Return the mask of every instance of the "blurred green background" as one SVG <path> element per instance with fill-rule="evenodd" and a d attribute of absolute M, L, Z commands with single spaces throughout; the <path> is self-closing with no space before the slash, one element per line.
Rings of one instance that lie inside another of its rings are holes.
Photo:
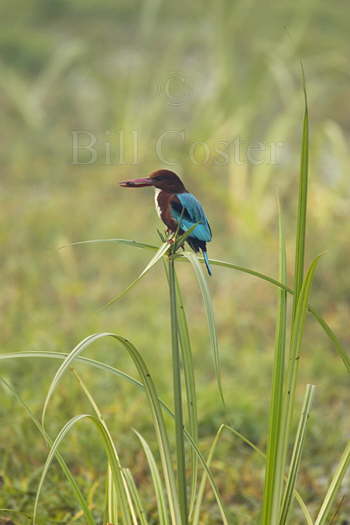
<path fill-rule="evenodd" d="M 162 166 L 177 171 L 205 206 L 214 234 L 208 254 L 277 276 L 276 191 L 280 197 L 287 224 L 289 273 L 293 270 L 295 219 L 303 105 L 299 61 L 302 56 L 306 73 L 311 119 L 310 180 L 307 260 L 326 250 L 316 277 L 311 298 L 345 345 L 350 343 L 349 306 L 350 300 L 349 245 L 350 227 L 349 142 L 350 127 L 349 44 L 350 5 L 346 0 L 333 4 L 325 0 L 262 2 L 255 0 L 178 2 L 107 0 L 2 0 L 0 7 L 1 199 L 1 352 L 38 349 L 68 351 L 82 338 L 97 331 L 114 331 L 130 338 L 143 354 L 164 400 L 171 401 L 168 303 L 166 283 L 160 268 L 151 272 L 132 292 L 107 310 L 100 307 L 132 281 L 149 260 L 149 252 L 112 245 L 59 248 L 76 240 L 122 237 L 157 243 L 158 220 L 153 208 L 153 191 L 128 191 L 117 186 L 120 180 L 144 175 Z M 216 267 L 210 280 L 222 357 L 224 390 L 234 426 L 261 447 L 265 447 L 277 294 L 270 285 L 236 272 Z M 306 382 L 317 384 L 317 394 L 298 486 L 313 512 L 317 509 L 332 468 L 349 436 L 349 381 L 344 367 L 318 325 L 310 318 L 307 324 L 298 394 L 302 396 Z M 46 447 L 23 411 L 6 392 L 1 393 L 0 464 L 2 479 L 0 506 L 30 513 L 41 467 L 46 455 Z M 114 433 L 123 463 L 131 468 L 149 496 L 148 509 L 153 509 L 146 464 L 130 427 L 135 427 L 152 440 L 149 415 L 142 394 L 112 377 L 78 366 Z M 205 453 L 223 417 L 209 351 L 205 318 L 198 289 L 190 267 L 182 264 L 179 270 L 189 316 L 197 376 L 201 442 Z M 232 512 L 232 523 L 249 524 L 259 510 L 263 478 L 262 461 L 241 443 L 225 438 L 213 467 L 220 487 Z M 72 435 L 64 450 L 70 465 L 87 492 L 93 487 L 97 515 L 103 506 L 103 478 L 106 464 L 94 432 L 87 426 Z M 29 359 L 1 362 L 1 375 L 11 382 L 37 415 L 58 362 Z M 42 523 L 80 523 L 75 503 L 57 467 L 52 467 L 40 512 Z M 88 409 L 73 377 L 66 377 L 49 409 L 49 428 L 53 436 L 69 417 Z M 105 341 L 89 351 L 89 355 L 136 375 L 124 353 Z M 336 524 L 350 515 L 349 478 Z M 208 491 L 207 524 L 217 523 L 216 508 Z M 15 523 L 28 523 L 24 513 L 11 516 Z"/>

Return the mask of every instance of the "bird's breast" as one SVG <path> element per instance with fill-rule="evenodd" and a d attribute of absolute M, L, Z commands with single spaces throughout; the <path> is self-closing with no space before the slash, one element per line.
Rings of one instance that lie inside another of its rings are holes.
<path fill-rule="evenodd" d="M 177 223 L 172 216 L 171 211 L 171 206 L 170 202 L 173 197 L 173 194 L 167 192 L 159 189 L 155 189 L 155 205 L 157 213 L 159 217 L 166 225 L 171 231 L 175 232 L 177 229 Z"/>

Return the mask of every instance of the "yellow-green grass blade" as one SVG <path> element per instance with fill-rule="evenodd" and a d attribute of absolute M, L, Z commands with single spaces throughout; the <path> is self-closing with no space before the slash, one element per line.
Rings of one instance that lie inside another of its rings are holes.
<path fill-rule="evenodd" d="M 295 406 L 295 394 L 302 341 L 309 297 L 315 271 L 318 263 L 321 256 L 318 256 L 311 264 L 301 289 L 294 318 L 292 322 L 286 378 L 286 383 L 283 400 L 281 430 L 281 460 L 284 473 L 286 470 L 288 445 L 290 438 L 291 425 Z"/>
<path fill-rule="evenodd" d="M 214 479 L 206 464 L 206 461 L 186 429 L 184 427 L 184 434 L 190 445 L 194 450 L 202 467 L 206 470 L 211 487 L 215 497 L 222 516 L 224 525 L 228 523 L 223 503 L 222 502 Z M 107 364 L 77 355 L 76 360 L 102 370 L 106 371 L 124 379 L 135 386 L 144 391 L 146 390 L 145 386 L 141 382 L 125 373 Z M 21 352 L 10 354 L 0 354 L 0 358 L 7 359 L 15 358 L 38 357 L 53 358 L 55 359 L 66 360 L 69 355 L 57 352 L 49 352 L 30 351 L 26 352 Z M 175 418 L 174 414 L 170 409 L 163 401 L 159 400 L 159 404 L 167 413 L 170 417 Z"/>
<path fill-rule="evenodd" d="M 177 277 L 175 272 L 176 282 L 177 306 L 177 313 L 178 333 L 185 380 L 186 396 L 186 401 L 188 417 L 188 430 L 198 447 L 198 424 L 197 405 L 195 381 L 191 344 L 190 339 L 187 320 L 184 305 L 182 298 L 181 291 Z M 189 516 L 191 515 L 196 495 L 196 491 L 198 474 L 198 459 L 192 447 L 190 448 L 191 476 L 191 490 L 189 510 Z M 169 274 L 167 265 L 163 264 L 168 281 L 169 283 Z"/>
<path fill-rule="evenodd" d="M 225 428 L 249 446 L 261 457 L 266 459 L 266 456 L 262 450 L 254 444 L 246 437 L 242 434 L 233 428 L 227 425 L 224 425 Z M 307 525 L 314 525 L 312 518 L 309 511 L 304 502 L 301 496 L 297 490 L 294 490 L 294 495 L 298 503 L 306 521 Z M 285 478 L 286 480 L 286 475 Z"/>
<path fill-rule="evenodd" d="M 165 242 L 165 243 L 161 245 L 156 253 L 136 279 L 129 284 L 125 290 L 110 300 L 107 304 L 108 306 L 120 299 L 127 294 L 130 290 L 132 288 L 147 274 L 152 267 L 156 265 L 159 260 L 164 256 L 171 247 L 171 245 L 169 242 Z"/>
<path fill-rule="evenodd" d="M 303 66 L 301 61 L 301 66 L 304 100 L 304 115 L 302 137 L 299 184 L 298 195 L 297 227 L 296 238 L 295 258 L 294 287 L 295 293 L 293 307 L 293 318 L 295 317 L 299 295 L 301 292 L 304 276 L 305 254 L 306 221 L 307 213 L 308 179 L 309 151 L 309 127 L 308 104 L 305 78 Z"/>
<path fill-rule="evenodd" d="M 263 500 L 263 504 L 262 525 L 275 525 L 278 523 L 283 485 L 283 466 L 281 450 L 281 433 L 285 364 L 286 338 L 287 302 L 287 291 L 281 287 L 279 294 L 279 310 L 277 319 L 273 371 L 272 391 L 270 405 L 269 431 L 268 433 L 264 491 Z M 286 247 L 283 220 L 280 208 L 279 210 L 279 278 L 282 283 L 286 284 L 287 277 L 286 258 Z"/>
<path fill-rule="evenodd" d="M 336 468 L 331 482 L 315 522 L 315 525 L 328 525 L 330 513 L 339 489 L 346 473 L 350 465 L 350 440 L 345 448 L 345 449 Z"/>
<path fill-rule="evenodd" d="M 266 460 L 266 456 L 262 450 L 250 441 L 247 437 L 228 425 L 224 424 L 220 426 L 209 451 L 207 462 L 207 466 L 209 467 L 217 445 L 224 430 L 226 430 L 237 437 L 255 451 L 258 455 Z M 193 521 L 192 525 L 198 525 L 201 501 L 203 497 L 203 493 L 208 474 L 205 471 L 201 480 L 198 493 L 198 497 L 196 501 Z M 307 525 L 314 525 L 310 514 L 300 494 L 295 489 L 294 494 L 296 499 L 304 515 Z"/>
<path fill-rule="evenodd" d="M 146 514 L 142 503 L 140 497 L 136 484 L 131 472 L 129 468 L 124 468 L 122 472 L 131 498 L 133 502 L 135 510 L 136 520 L 136 525 L 147 525 Z"/>
<path fill-rule="evenodd" d="M 171 333 L 172 362 L 173 382 L 173 390 L 175 423 L 176 464 L 177 470 L 177 483 L 179 502 L 181 521 L 181 525 L 188 525 L 188 519 L 187 489 L 186 470 L 186 464 L 184 436 L 183 430 L 184 428 L 183 414 L 182 395 L 181 366 L 177 314 L 177 298 L 174 259 L 171 255 L 168 260 L 168 274 L 170 305 Z"/>
<path fill-rule="evenodd" d="M 33 511 L 33 525 L 36 524 L 38 505 L 43 485 L 50 465 L 56 454 L 58 448 L 71 429 L 79 422 L 85 419 L 92 421 L 99 432 L 102 438 L 109 464 L 111 468 L 112 474 L 117 486 L 118 494 L 118 498 L 120 505 L 122 520 L 122 525 L 132 525 L 130 517 L 128 502 L 126 496 L 122 479 L 121 470 L 116 454 L 114 445 L 107 428 L 103 422 L 96 417 L 89 414 L 82 414 L 73 417 L 66 423 L 57 436 L 53 443 L 44 466 L 37 490 Z"/>
<path fill-rule="evenodd" d="M 198 426 L 197 403 L 192 351 L 186 315 L 179 283 L 175 272 L 176 282 L 177 306 L 177 313 L 178 333 L 185 381 L 186 395 L 186 400 L 188 419 L 188 430 L 198 447 Z M 190 448 L 191 478 L 191 484 L 189 512 L 190 517 L 193 508 L 196 492 L 198 473 L 198 459 L 192 447 Z M 169 274 L 167 265 L 163 264 L 168 281 L 169 281 Z"/>
<path fill-rule="evenodd" d="M 158 511 L 158 517 L 159 525 L 169 525 L 166 503 L 164 495 L 164 489 L 163 485 L 155 459 L 151 449 L 147 442 L 140 433 L 135 430 L 134 431 L 136 435 L 140 441 L 146 456 L 150 470 L 155 492 Z"/>
<path fill-rule="evenodd" d="M 280 288 L 284 288 L 289 294 L 294 295 L 295 291 L 282 283 L 276 279 L 256 270 L 239 265 L 234 264 L 229 262 L 215 259 L 209 259 L 209 263 L 212 265 L 232 269 L 258 278 Z M 350 373 L 350 356 L 326 321 L 322 317 L 311 305 L 307 305 L 310 312 L 320 325 L 333 344 L 339 356 L 342 360 L 348 372 Z M 108 243 L 121 244 L 133 247 L 137 247 L 153 251 L 157 251 L 159 248 L 158 246 L 126 239 L 101 239 L 82 241 L 78 241 L 72 245 L 78 245 L 102 243 Z M 181 255 L 183 254 L 177 254 L 178 262 L 190 262 Z M 199 261 L 204 265 L 204 261 L 203 257 L 198 257 Z"/>
<path fill-rule="evenodd" d="M 116 488 L 113 479 L 112 471 L 109 463 L 107 468 L 106 491 L 106 499 L 107 497 L 106 503 L 107 523 L 118 524 L 119 519 L 118 518 L 118 500 Z"/>
<path fill-rule="evenodd" d="M 196 388 L 193 361 L 192 350 L 186 314 L 178 279 L 176 279 L 177 300 L 177 312 L 178 330 L 184 374 L 186 391 L 186 399 L 188 418 L 188 431 L 198 447 L 198 418 L 197 407 Z M 191 492 L 189 508 L 189 515 L 191 515 L 195 499 L 198 473 L 198 459 L 192 448 L 190 448 L 191 474 Z"/>
<path fill-rule="evenodd" d="M 214 367 L 219 393 L 224 406 L 225 404 L 221 378 L 220 359 L 214 313 L 210 294 L 204 274 L 201 265 L 200 265 L 197 257 L 191 252 L 185 252 L 181 255 L 190 261 L 194 270 L 200 289 L 207 318 L 209 333 L 210 345 L 213 356 Z"/>
<path fill-rule="evenodd" d="M 195 451 L 201 464 L 205 471 L 206 475 L 209 480 L 210 484 L 218 505 L 223 525 L 229 525 L 226 513 L 225 508 L 222 501 L 216 484 L 213 476 L 203 456 L 200 452 L 189 433 L 185 431 L 184 432 L 188 440 Z"/>
<path fill-rule="evenodd" d="M 86 500 L 81 491 L 75 479 L 71 473 L 62 456 L 57 451 L 56 458 L 67 480 L 70 485 L 75 496 L 83 512 L 87 525 L 95 525 L 95 521 Z M 1 382 L 10 392 L 25 411 L 41 435 L 49 448 L 53 445 L 51 440 L 40 423 L 35 417 L 29 408 L 16 391 L 6 380 L 0 377 Z"/>
<path fill-rule="evenodd" d="M 70 370 L 75 377 L 79 385 L 89 402 L 94 411 L 96 416 L 102 421 L 103 421 L 102 413 L 100 411 L 94 399 L 81 377 L 75 369 L 71 368 Z"/>
<path fill-rule="evenodd" d="M 98 244 L 118 244 L 145 249 L 153 251 L 157 251 L 160 247 L 151 244 L 140 242 L 133 240 L 121 238 L 107 238 L 105 239 L 93 239 L 81 241 L 78 241 L 61 246 L 57 249 L 62 249 L 73 246 L 87 245 Z"/>
<path fill-rule="evenodd" d="M 173 525 L 180 523 L 179 505 L 178 500 L 174 474 L 172 466 L 168 437 L 163 419 L 161 408 L 153 381 L 144 361 L 141 355 L 131 343 L 126 339 L 116 334 L 110 333 L 100 333 L 87 337 L 73 349 L 71 353 L 67 356 L 56 373 L 49 388 L 44 404 L 42 416 L 42 421 L 45 422 L 45 416 L 49 401 L 60 380 L 73 361 L 77 357 L 94 342 L 105 337 L 110 337 L 120 343 L 128 353 L 132 360 L 142 380 L 150 406 L 160 454 L 163 468 L 163 473 L 166 485 L 170 512 Z"/>
<path fill-rule="evenodd" d="M 138 521 L 138 519 L 137 510 L 135 506 L 135 501 L 132 494 L 130 490 L 130 487 L 125 475 L 125 470 L 127 469 L 122 469 L 122 477 L 125 491 L 131 515 L 133 525 L 141 525 Z M 136 490 L 136 485 L 135 488 Z"/>
<path fill-rule="evenodd" d="M 130 495 L 128 487 L 123 476 L 123 470 L 121 466 L 119 457 L 114 446 L 113 446 L 115 458 L 119 468 L 119 475 L 118 479 L 114 479 L 111 466 L 108 463 L 107 490 L 107 496 L 112 497 L 112 501 L 107 501 L 108 517 L 108 521 L 113 523 L 118 520 L 117 508 L 114 508 L 114 503 L 118 502 L 120 491 L 123 491 L 123 499 L 128 502 L 130 516 L 134 525 L 137 525 L 137 521 L 135 509 Z M 104 425 L 109 435 L 110 442 L 114 443 L 110 435 L 107 427 L 104 423 L 102 415 L 94 399 L 79 374 L 73 369 L 71 369 L 81 388 L 88 400 L 96 416 Z"/>
<path fill-rule="evenodd" d="M 207 475 L 205 471 L 202 476 L 201 482 L 200 482 L 197 496 L 193 510 L 193 516 L 192 520 L 191 525 L 199 525 L 200 514 L 200 510 L 201 510 L 204 493 L 205 488 L 207 480 Z M 211 462 L 218 442 L 222 433 L 225 428 L 225 425 L 221 425 L 218 431 L 210 448 L 209 453 L 207 459 L 207 465 L 210 469 Z"/>
<path fill-rule="evenodd" d="M 298 427 L 292 454 L 291 463 L 286 485 L 285 496 L 284 494 L 280 521 L 280 525 L 285 525 L 290 511 L 295 488 L 296 480 L 300 464 L 305 437 L 305 433 L 311 407 L 315 386 L 313 385 L 307 385 L 307 388 Z"/>
<path fill-rule="evenodd" d="M 348 372 L 350 373 L 350 358 L 349 353 L 343 346 L 333 331 L 328 324 L 316 310 L 310 305 L 308 305 L 308 310 L 318 322 L 334 346 L 339 356 L 343 362 Z M 224 261 L 209 259 L 210 264 L 236 270 L 256 277 L 285 290 L 291 295 L 295 295 L 294 290 L 275 279 L 267 275 L 249 268 Z M 204 259 L 200 258 L 201 262 L 204 262 Z"/>

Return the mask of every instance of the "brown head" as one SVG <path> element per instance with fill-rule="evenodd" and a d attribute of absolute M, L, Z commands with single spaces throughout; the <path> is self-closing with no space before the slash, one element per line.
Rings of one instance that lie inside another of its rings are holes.
<path fill-rule="evenodd" d="M 159 189 L 163 190 L 169 193 L 183 193 L 187 191 L 184 185 L 179 177 L 173 172 L 165 169 L 161 169 L 153 172 L 145 178 L 136 179 L 125 181 L 120 182 L 120 186 L 132 188 L 136 188 L 148 186 L 152 186 Z"/>

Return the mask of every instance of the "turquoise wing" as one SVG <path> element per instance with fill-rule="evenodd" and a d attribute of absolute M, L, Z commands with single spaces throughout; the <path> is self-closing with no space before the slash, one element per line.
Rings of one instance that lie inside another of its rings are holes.
<path fill-rule="evenodd" d="M 194 229 L 189 236 L 208 243 L 212 237 L 211 229 L 207 218 L 202 206 L 193 194 L 189 193 L 178 193 L 171 202 L 171 215 L 178 223 L 181 222 L 180 227 L 185 232 L 197 223 L 199 224 Z"/>

